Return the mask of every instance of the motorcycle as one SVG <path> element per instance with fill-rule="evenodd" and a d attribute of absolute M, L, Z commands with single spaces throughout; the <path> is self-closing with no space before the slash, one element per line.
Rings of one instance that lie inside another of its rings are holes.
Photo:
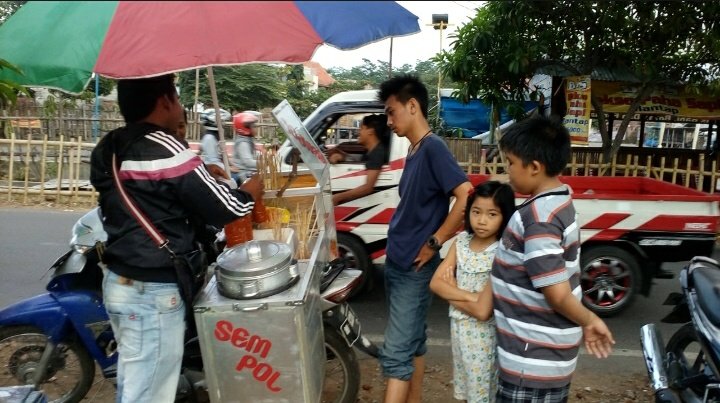
<path fill-rule="evenodd" d="M 674 305 L 673 311 L 661 320 L 665 323 L 685 323 L 672 336 L 664 348 L 660 333 L 654 324 L 647 324 L 641 327 L 641 343 L 651 385 L 655 393 L 655 402 L 720 402 L 720 321 L 720 265 L 717 261 L 706 257 L 696 257 L 680 272 L 681 293 L 671 293 L 663 304 Z"/>
<path fill-rule="evenodd" d="M 73 227 L 69 251 L 54 262 L 48 270 L 52 275 L 46 287 L 48 292 L 16 303 L 0 311 L 0 387 L 31 384 L 37 390 L 41 390 L 53 403 L 74 403 L 83 399 L 94 384 L 96 362 L 102 372 L 102 377 L 114 384 L 117 370 L 117 346 L 101 296 L 102 270 L 99 265 L 103 246 L 108 237 L 103 229 L 99 209 L 95 208 L 79 219 Z M 360 371 L 354 347 L 372 356 L 377 356 L 377 347 L 362 335 L 360 323 L 347 300 L 353 289 L 360 285 L 361 271 L 347 268 L 344 261 L 339 259 L 327 265 L 323 270 L 320 289 L 323 301 L 322 309 L 324 337 L 327 357 L 322 401 L 341 403 L 355 402 L 359 391 Z M 198 337 L 188 331 L 176 401 L 207 401 L 208 397 Z"/>

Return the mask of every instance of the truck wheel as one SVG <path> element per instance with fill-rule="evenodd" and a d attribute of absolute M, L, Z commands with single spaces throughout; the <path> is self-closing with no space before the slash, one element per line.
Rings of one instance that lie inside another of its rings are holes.
<path fill-rule="evenodd" d="M 367 288 L 368 288 L 371 282 L 372 273 L 370 271 L 372 265 L 367 252 L 363 244 L 356 238 L 350 235 L 339 232 L 337 234 L 337 243 L 340 256 L 347 259 L 349 268 L 353 268 L 361 271 L 362 273 L 359 286 L 352 290 L 350 297 L 357 295 Z"/>
<path fill-rule="evenodd" d="M 628 307 L 634 298 L 639 289 L 641 278 L 639 266 L 635 257 L 628 252 L 620 248 L 611 246 L 594 246 L 581 251 L 581 274 L 580 281 L 583 292 L 583 302 L 586 307 L 600 316 L 607 317 L 615 315 Z"/>

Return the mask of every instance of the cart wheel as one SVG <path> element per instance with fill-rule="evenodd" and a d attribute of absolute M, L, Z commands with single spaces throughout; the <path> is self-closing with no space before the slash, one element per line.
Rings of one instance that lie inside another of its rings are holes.
<path fill-rule="evenodd" d="M 328 327 L 324 327 L 324 338 L 326 354 L 325 375 L 321 400 L 322 403 L 355 403 L 358 397 L 360 382 L 360 368 L 354 351 L 344 340 L 337 330 Z"/>
<path fill-rule="evenodd" d="M 370 270 L 373 266 L 365 247 L 360 240 L 348 234 L 337 232 L 337 243 L 340 256 L 346 259 L 348 268 L 354 268 L 362 272 L 358 286 L 351 291 L 349 297 L 353 297 L 370 288 L 372 276 Z"/>

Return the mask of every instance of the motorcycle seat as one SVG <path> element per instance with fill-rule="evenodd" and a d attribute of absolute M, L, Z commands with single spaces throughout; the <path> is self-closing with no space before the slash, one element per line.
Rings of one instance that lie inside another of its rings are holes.
<path fill-rule="evenodd" d="M 699 306 L 713 325 L 720 327 L 720 309 L 717 308 L 720 306 L 720 270 L 715 267 L 697 267 L 693 272 L 693 283 L 695 288 Z"/>

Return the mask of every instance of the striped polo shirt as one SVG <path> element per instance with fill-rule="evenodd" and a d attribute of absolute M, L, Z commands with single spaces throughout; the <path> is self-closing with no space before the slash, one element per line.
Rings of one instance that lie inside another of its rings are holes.
<path fill-rule="evenodd" d="M 579 257 L 580 251 L 579 230 L 569 187 L 564 185 L 532 197 L 522 204 L 512 216 L 504 232 L 494 260 L 491 276 L 494 298 L 494 311 L 497 327 L 497 355 L 501 378 L 509 383 L 523 387 L 547 389 L 566 386 L 570 381 L 575 368 L 582 335 L 581 327 L 557 313 L 548 305 L 541 288 L 569 280 L 573 294 L 579 299 L 582 295 L 579 280 Z"/>

